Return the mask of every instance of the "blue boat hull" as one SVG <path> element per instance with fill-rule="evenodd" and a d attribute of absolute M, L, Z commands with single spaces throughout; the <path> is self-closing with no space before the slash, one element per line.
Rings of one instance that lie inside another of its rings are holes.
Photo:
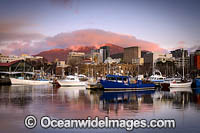
<path fill-rule="evenodd" d="M 200 78 L 196 78 L 195 81 L 196 83 L 196 87 L 200 87 Z"/>
<path fill-rule="evenodd" d="M 134 90 L 138 91 L 143 90 L 154 90 L 155 88 L 155 84 L 149 84 L 151 83 L 147 84 L 143 84 L 142 82 L 139 82 L 135 84 L 126 84 L 118 82 L 116 82 L 105 80 L 100 80 L 100 82 L 104 88 L 104 90 Z"/>
<path fill-rule="evenodd" d="M 131 101 L 131 97 L 135 96 L 140 97 L 144 95 L 150 95 L 155 93 L 155 90 L 151 90 L 147 91 L 130 91 L 126 92 L 128 91 L 123 91 L 119 92 L 115 91 L 109 92 L 111 91 L 104 91 L 100 97 L 100 100 L 104 101 L 104 100 L 109 102 L 113 100 L 115 100 L 119 98 L 125 100 L 123 99 L 128 99 L 126 100 Z"/>

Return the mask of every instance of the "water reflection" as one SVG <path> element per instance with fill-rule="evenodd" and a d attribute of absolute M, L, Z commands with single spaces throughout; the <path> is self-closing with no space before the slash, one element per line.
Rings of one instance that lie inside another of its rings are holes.
<path fill-rule="evenodd" d="M 0 105 L 6 105 L 15 106 L 19 108 L 23 108 L 34 103 L 41 104 L 54 104 L 58 104 L 76 105 L 78 110 L 84 103 L 84 107 L 90 107 L 90 110 L 94 109 L 106 114 L 113 113 L 117 114 L 120 112 L 125 111 L 137 113 L 139 112 L 150 111 L 154 110 L 154 106 L 158 103 L 164 103 L 167 101 L 172 104 L 174 108 L 179 109 L 186 108 L 189 103 L 193 103 L 200 104 L 200 88 L 196 88 L 193 93 L 192 88 L 171 88 L 169 92 L 167 91 L 151 91 L 137 92 L 131 91 L 117 92 L 95 91 L 86 90 L 84 87 L 68 87 L 54 88 L 47 86 L 48 87 L 40 86 L 0 86 Z"/>
<path fill-rule="evenodd" d="M 100 110 L 107 111 L 105 112 L 109 113 L 113 111 L 117 114 L 119 110 L 126 110 L 134 112 L 140 112 L 137 110 L 143 110 L 141 111 L 150 110 L 153 108 L 153 100 L 151 96 L 154 92 L 154 91 L 143 92 L 139 92 L 129 91 L 128 92 L 124 91 L 125 92 L 102 92 L 100 96 L 99 95 L 100 104 L 99 102 Z M 149 104 L 148 106 L 144 106 L 147 104 Z"/>
<path fill-rule="evenodd" d="M 187 106 L 191 101 L 192 103 L 192 89 L 190 88 L 170 88 L 170 91 L 169 92 L 165 92 L 161 91 L 155 93 L 153 98 L 154 98 L 155 101 L 164 102 L 162 103 L 168 102 L 168 104 L 171 103 L 173 108 L 178 109 L 182 109 L 187 108 Z"/>
<path fill-rule="evenodd" d="M 86 91 L 85 87 L 59 87 L 57 92 L 59 96 L 60 96 L 62 101 L 64 102 L 66 99 L 70 99 L 70 100 L 74 99 L 78 99 L 80 95 L 85 94 L 83 95 L 87 95 L 87 91 Z"/>
<path fill-rule="evenodd" d="M 178 116 L 180 112 L 184 113 L 184 117 L 190 114 L 189 122 L 195 119 L 195 122 L 199 122 L 196 116 L 200 116 L 200 112 L 197 110 L 200 110 L 200 87 L 193 90 L 190 88 L 180 89 L 174 88 L 167 91 L 158 91 L 136 92 L 116 92 L 94 91 L 87 90 L 82 87 L 68 87 L 54 88 L 50 86 L 0 86 L 0 118 L 5 118 L 2 116 L 5 116 L 11 120 L 14 115 L 19 122 L 20 120 L 20 124 L 13 126 L 17 127 L 24 128 L 23 121 L 25 116 L 29 114 L 33 114 L 38 117 L 45 115 L 51 116 L 55 118 L 65 118 L 84 119 L 88 116 L 99 116 L 101 117 L 108 116 L 112 118 L 147 118 L 151 119 L 160 118 L 174 118 L 178 121 L 186 121 L 186 118 L 180 119 Z M 5 121 L 5 119 L 1 119 L 0 122 L 1 123 Z M 1 129 L 5 127 L 0 126 Z M 11 123 L 6 123 L 9 125 Z"/>
<path fill-rule="evenodd" d="M 33 105 L 35 101 L 36 101 L 42 97 L 44 97 L 48 96 L 51 92 L 50 93 L 48 87 L 46 88 L 44 88 L 44 86 L 8 86 L 1 86 L 0 89 L 0 111 L 9 112 L 23 112 L 27 110 L 29 106 Z"/>
<path fill-rule="evenodd" d="M 200 110 L 200 88 L 196 88 L 194 89 L 193 90 L 192 99 L 196 105 L 197 106 L 195 106 L 197 110 Z"/>

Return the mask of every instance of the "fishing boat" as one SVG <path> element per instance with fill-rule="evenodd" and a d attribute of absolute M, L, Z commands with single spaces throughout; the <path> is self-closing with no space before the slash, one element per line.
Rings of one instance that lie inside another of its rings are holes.
<path fill-rule="evenodd" d="M 134 82 L 136 83 L 131 83 L 129 77 L 127 76 L 111 75 L 107 75 L 105 80 L 100 80 L 100 82 L 102 85 L 105 91 L 106 90 L 110 90 L 114 91 L 119 90 L 133 90 L 137 91 L 148 90 L 154 90 L 155 88 L 155 84 L 151 83 L 143 83 L 143 81 L 142 80 L 138 80 Z"/>
<path fill-rule="evenodd" d="M 191 87 L 192 83 L 193 82 L 185 80 L 184 71 L 184 63 L 185 65 L 184 60 L 184 51 L 183 49 L 182 58 L 182 68 L 183 72 L 182 81 L 180 82 L 175 82 L 177 81 L 170 82 L 170 88 L 187 88 Z"/>
<path fill-rule="evenodd" d="M 10 76 L 9 80 L 10 78 L 11 85 L 46 85 L 50 84 L 49 80 L 45 79 L 41 79 L 37 78 L 38 79 L 33 79 L 33 76 L 36 74 L 33 72 L 0 72 L 4 74 L 6 74 L 9 78 Z M 23 77 L 21 76 L 18 75 L 23 75 Z"/>
<path fill-rule="evenodd" d="M 10 78 L 11 84 L 14 85 L 50 85 L 50 82 L 47 80 L 43 80 L 45 79 L 39 80 L 40 79 L 36 80 L 31 80 L 20 78 L 16 79 L 18 78 Z"/>
<path fill-rule="evenodd" d="M 59 85 L 62 87 L 66 87 L 79 86 L 86 86 L 87 81 L 86 83 L 86 81 L 81 81 L 79 76 L 70 75 L 68 76 L 64 79 L 62 80 L 58 80 Z"/>

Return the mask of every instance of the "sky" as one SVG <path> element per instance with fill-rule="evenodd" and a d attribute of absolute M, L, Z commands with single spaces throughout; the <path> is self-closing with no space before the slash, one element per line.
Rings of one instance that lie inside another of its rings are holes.
<path fill-rule="evenodd" d="M 89 43 L 85 43 L 85 40 L 90 40 L 90 36 L 88 36 L 86 31 L 90 28 L 93 32 L 99 32 L 93 34 L 105 42 L 104 36 L 98 37 L 100 30 L 103 35 L 104 32 L 113 33 L 109 36 L 111 40 L 118 45 L 122 45 L 126 43 L 126 40 L 121 41 L 121 38 L 117 39 L 116 35 L 121 36 L 131 37 L 138 41 L 133 43 L 128 40 L 129 46 L 134 44 L 141 40 L 149 42 L 148 47 L 154 43 L 157 47 L 157 48 L 169 50 L 182 47 L 186 49 L 197 49 L 200 45 L 200 0 L 0 0 L 0 53 L 7 54 L 22 54 L 20 53 L 35 54 L 43 50 L 47 50 L 53 48 L 64 48 L 74 44 L 70 44 L 72 41 L 80 43 L 78 45 L 95 43 L 95 40 Z M 76 36 L 76 40 L 68 41 L 70 36 L 74 36 L 74 32 L 82 33 L 81 36 L 86 36 L 89 38 L 83 40 L 79 39 L 80 35 Z M 60 38 L 65 45 L 60 44 L 61 40 L 55 41 L 59 36 L 67 34 L 67 37 Z M 55 45 L 49 45 L 49 40 L 53 41 Z M 143 47 L 146 47 L 145 43 Z"/>

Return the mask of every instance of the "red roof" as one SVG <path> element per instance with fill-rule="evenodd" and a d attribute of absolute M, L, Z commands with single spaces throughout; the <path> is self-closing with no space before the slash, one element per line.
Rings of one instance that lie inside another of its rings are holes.
<path fill-rule="evenodd" d="M 13 61 L 8 63 L 0 63 L 0 66 L 3 66 L 8 67 L 22 60 L 15 60 L 17 61 Z"/>

